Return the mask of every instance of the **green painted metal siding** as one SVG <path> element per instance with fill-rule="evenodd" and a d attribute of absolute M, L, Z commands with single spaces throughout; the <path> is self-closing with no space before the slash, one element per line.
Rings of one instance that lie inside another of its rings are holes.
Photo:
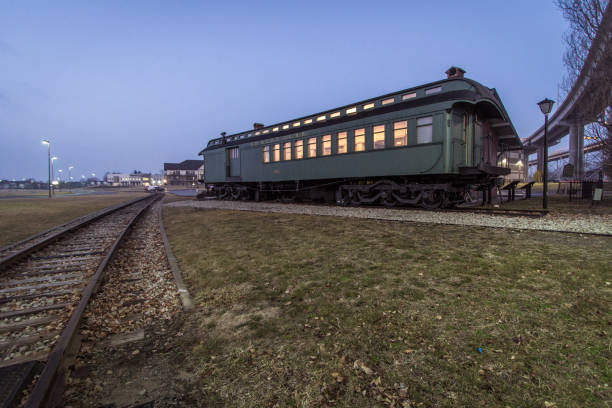
<path fill-rule="evenodd" d="M 241 181 L 246 182 L 294 180 L 305 180 L 375 176 L 437 174 L 446 172 L 443 158 L 446 135 L 445 112 L 420 111 L 407 118 L 406 113 L 396 112 L 371 118 L 353 121 L 347 124 L 325 127 L 313 131 L 299 132 L 293 135 L 274 138 L 262 141 L 240 144 L 240 163 Z M 226 149 L 216 149 L 204 152 L 207 183 L 217 183 L 226 181 Z M 304 159 L 297 160 L 263 163 L 263 146 L 269 146 L 272 152 L 274 144 L 279 144 L 282 152 L 283 144 L 289 140 L 292 144 L 292 157 L 295 157 L 295 140 L 304 140 Z M 425 116 L 432 116 L 433 127 L 432 143 L 416 145 L 416 119 Z M 393 147 L 393 122 L 407 119 L 408 137 L 408 147 Z M 385 149 L 374 150 L 372 128 L 377 125 L 385 125 Z M 366 151 L 354 152 L 354 129 L 365 128 Z M 347 131 L 348 154 L 337 154 L 336 145 L 338 131 Z M 322 156 L 321 136 L 328 134 L 332 135 L 332 156 Z M 317 158 L 307 158 L 307 144 L 310 137 L 317 137 Z"/>

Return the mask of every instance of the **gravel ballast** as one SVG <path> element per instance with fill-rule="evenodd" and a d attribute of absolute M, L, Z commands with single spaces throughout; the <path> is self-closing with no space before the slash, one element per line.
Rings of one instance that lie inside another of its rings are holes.
<path fill-rule="evenodd" d="M 215 209 L 280 213 L 310 215 L 348 217 L 410 222 L 471 226 L 478 226 L 527 230 L 537 230 L 608 235 L 612 236 L 612 215 L 596 215 L 552 214 L 539 218 L 530 218 L 518 216 L 503 216 L 464 212 L 425 211 L 416 209 L 394 209 L 359 207 L 360 208 L 298 204 L 286 204 L 266 202 L 254 202 L 206 200 L 202 201 L 179 201 L 165 204 L 169 207 L 189 207 L 207 209 Z"/>

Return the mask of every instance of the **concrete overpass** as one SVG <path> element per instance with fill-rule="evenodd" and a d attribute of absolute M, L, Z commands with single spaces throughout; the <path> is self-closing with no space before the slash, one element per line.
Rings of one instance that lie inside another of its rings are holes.
<path fill-rule="evenodd" d="M 549 154 L 548 158 L 549 162 L 568 158 L 570 153 L 568 148 L 564 150 L 554 151 Z M 601 150 L 602 146 L 602 142 L 597 142 L 584 147 L 583 151 L 586 153 Z M 528 166 L 532 166 L 538 164 L 538 159 L 528 160 Z"/>
<path fill-rule="evenodd" d="M 589 124 L 581 122 L 577 111 L 581 104 L 585 103 L 589 97 L 588 92 L 591 75 L 597 68 L 597 61 L 599 54 L 596 50 L 605 49 L 611 43 L 612 33 L 612 1 L 606 8 L 600 24 L 600 29 L 592 43 L 587 57 L 581 71 L 572 88 L 564 100 L 549 118 L 548 135 L 547 139 L 549 147 L 558 144 L 561 138 L 569 134 L 569 148 L 567 155 L 570 164 L 574 164 L 574 179 L 582 179 L 584 175 L 584 127 Z M 544 151 L 543 143 L 544 139 L 544 125 L 530 136 L 522 140 L 524 145 L 526 156 L 537 152 L 537 162 L 538 170 L 542 171 L 544 167 L 544 161 L 543 157 Z M 553 159 L 551 155 L 550 160 L 558 160 L 559 158 Z M 602 111 L 607 107 L 603 106 Z"/>

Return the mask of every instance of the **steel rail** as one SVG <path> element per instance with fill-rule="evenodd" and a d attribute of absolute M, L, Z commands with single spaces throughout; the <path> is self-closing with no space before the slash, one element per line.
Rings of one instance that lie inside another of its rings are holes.
<path fill-rule="evenodd" d="M 53 231 L 58 230 L 41 241 L 36 242 L 0 259 L 0 271 L 4 270 L 11 264 L 23 258 L 29 254 L 35 251 L 51 244 L 66 234 L 77 230 L 105 216 L 139 202 L 151 198 L 151 196 L 134 199 L 124 203 L 109 207 L 100 211 L 74 219 L 68 222 L 31 236 L 19 242 L 2 247 L 1 250 L 7 250 L 27 243 Z M 73 222 L 77 222 L 77 224 L 67 226 Z M 66 226 L 69 227 L 61 229 Z"/>
<path fill-rule="evenodd" d="M 122 231 L 99 265 L 83 292 L 80 300 L 58 340 L 48 356 L 47 361 L 35 385 L 24 406 L 28 408 L 55 407 L 60 403 L 63 389 L 63 383 L 65 375 L 62 366 L 63 360 L 67 351 L 76 346 L 75 337 L 81 319 L 90 299 L 101 283 L 106 267 L 115 254 L 126 235 L 143 213 L 156 201 L 161 198 L 161 194 L 156 196 L 135 200 L 131 205 L 149 198 L 150 202 L 139 211 Z"/>

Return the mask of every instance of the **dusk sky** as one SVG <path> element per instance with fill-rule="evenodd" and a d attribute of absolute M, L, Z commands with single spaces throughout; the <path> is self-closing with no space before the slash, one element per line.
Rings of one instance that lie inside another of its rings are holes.
<path fill-rule="evenodd" d="M 255 121 L 270 124 L 444 78 L 444 71 L 453 64 L 465 69 L 470 78 L 497 89 L 521 138 L 529 135 L 544 122 L 536 103 L 546 97 L 558 100 L 558 86 L 565 72 L 562 61 L 566 23 L 552 0 L 422 1 L 247 2 L 165 1 L 4 1 L 0 3 L 0 179 L 47 178 L 47 152 L 40 139 L 50 139 L 59 170 L 74 165 L 73 176 L 135 170 L 159 172 L 163 163 L 194 159 L 207 142 L 223 131 L 231 133 L 249 129 Z"/>

